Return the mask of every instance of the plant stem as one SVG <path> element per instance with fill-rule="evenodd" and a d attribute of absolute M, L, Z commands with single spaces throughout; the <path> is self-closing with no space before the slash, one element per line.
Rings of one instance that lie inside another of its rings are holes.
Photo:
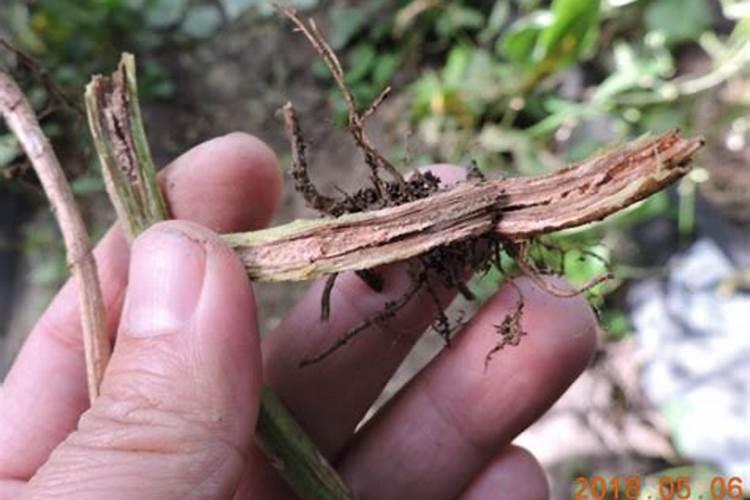
<path fill-rule="evenodd" d="M 354 498 L 347 487 L 306 435 L 276 395 L 268 386 L 263 386 L 261 396 L 261 404 L 258 421 L 259 445 L 269 457 L 271 464 L 287 481 L 295 493 L 301 498 L 312 500 L 349 500 Z"/>
<path fill-rule="evenodd" d="M 137 95 L 134 57 L 125 53 L 118 68 L 111 78 L 96 75 L 86 89 L 86 107 L 95 146 L 99 156 L 108 193 L 117 211 L 119 219 L 131 239 L 152 225 L 169 217 L 156 181 L 155 172 L 142 121 Z M 271 462 L 294 491 L 304 500 L 354 500 L 353 496 L 312 441 L 302 430 L 280 400 L 269 387 L 264 386 L 261 395 L 261 404 L 256 436 L 259 447 L 266 451 Z"/>
<path fill-rule="evenodd" d="M 506 240 L 525 241 L 539 235 L 598 221 L 670 185 L 688 172 L 690 160 L 703 144 L 701 138 L 684 139 L 675 131 L 649 140 L 635 141 L 619 149 L 543 176 L 505 179 L 478 183 L 466 182 L 423 199 L 378 210 L 344 215 L 336 218 L 298 221 L 264 230 L 225 236 L 242 260 L 251 279 L 263 281 L 305 280 L 346 271 L 357 271 L 407 259 L 448 244 L 493 233 Z"/>
<path fill-rule="evenodd" d="M 4 72 L 0 71 L 0 113 L 21 144 L 38 177 L 49 200 L 63 236 L 69 265 L 78 289 L 89 399 L 92 403 L 99 394 L 99 388 L 111 349 L 105 326 L 105 309 L 95 261 L 91 252 L 92 246 L 74 197 L 58 159 L 47 138 L 41 129 L 33 109 L 14 80 Z"/>
<path fill-rule="evenodd" d="M 100 75 L 94 76 L 86 89 L 85 98 L 89 125 L 102 167 L 102 173 L 107 191 L 126 234 L 131 241 L 152 224 L 169 218 L 165 203 L 156 179 L 155 170 L 142 121 L 135 77 L 135 61 L 131 54 L 123 54 L 119 69 L 109 79 Z"/>

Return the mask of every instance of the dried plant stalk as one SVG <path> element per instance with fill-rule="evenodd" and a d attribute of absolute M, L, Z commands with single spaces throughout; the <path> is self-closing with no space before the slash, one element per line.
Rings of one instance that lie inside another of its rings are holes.
<path fill-rule="evenodd" d="M 675 131 L 650 140 L 638 140 L 618 150 L 543 176 L 514 178 L 483 182 L 467 182 L 424 199 L 385 209 L 318 220 L 301 220 L 266 230 L 226 235 L 226 239 L 237 251 L 251 279 L 261 281 L 283 281 L 306 280 L 328 274 L 367 269 L 423 254 L 434 248 L 493 232 L 510 241 L 522 241 L 535 236 L 600 220 L 663 189 L 687 173 L 690 160 L 703 143 L 701 138 L 684 139 Z"/>
<path fill-rule="evenodd" d="M 95 261 L 91 252 L 92 246 L 74 197 L 58 159 L 47 138 L 41 129 L 33 109 L 13 79 L 0 70 L 0 113 L 21 144 L 39 179 L 54 211 L 63 236 L 69 265 L 78 289 L 88 389 L 91 403 L 99 394 L 99 388 L 111 349 L 105 326 L 105 309 Z"/>
<path fill-rule="evenodd" d="M 124 54 L 116 72 L 111 77 L 95 76 L 86 91 L 86 107 L 94 143 L 100 158 L 109 196 L 118 213 L 118 219 L 132 239 L 153 224 L 169 218 L 158 184 L 145 133 L 138 100 L 134 59 L 130 54 Z M 257 426 L 257 444 L 269 455 L 269 460 L 300 498 L 312 500 L 350 500 L 354 498 L 338 475 L 309 437 L 305 434 L 281 401 L 268 386 L 263 386 Z"/>
<path fill-rule="evenodd" d="M 128 239 L 132 241 L 137 235 L 151 225 L 168 217 L 166 205 L 156 179 L 154 166 L 142 121 L 135 77 L 135 62 L 132 54 L 123 54 L 118 70 L 109 78 L 100 75 L 94 76 L 86 89 L 85 97 L 88 121 L 102 168 L 102 174 L 107 191 Z"/>

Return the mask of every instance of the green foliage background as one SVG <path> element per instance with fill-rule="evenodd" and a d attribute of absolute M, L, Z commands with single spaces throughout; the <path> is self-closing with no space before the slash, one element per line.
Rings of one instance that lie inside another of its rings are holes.
<path fill-rule="evenodd" d="M 491 175 L 529 175 L 547 171 L 567 161 L 578 161 L 606 147 L 643 135 L 680 127 L 687 133 L 714 134 L 713 130 L 695 130 L 700 97 L 730 83 L 750 79 L 750 3 L 746 0 L 453 0 L 382 0 L 322 2 L 312 0 L 290 2 L 303 12 L 314 11 L 346 68 L 347 80 L 362 103 L 367 103 L 392 81 L 403 104 L 403 120 L 409 122 L 422 145 L 416 163 L 445 161 L 465 164 L 472 160 Z M 159 62 L 163 55 L 189 51 L 238 20 L 251 18 L 270 23 L 271 2 L 254 0 L 199 1 L 195 0 L 9 0 L 0 5 L 0 34 L 37 61 L 44 74 L 27 71 L 21 75 L 37 108 L 43 111 L 56 101 L 42 75 L 75 101 L 92 72 L 110 72 L 124 49 L 137 54 L 144 102 L 170 99 L 177 85 Z M 550 243 L 570 250 L 562 261 L 541 246 L 534 254 L 542 265 L 563 268 L 571 281 L 582 284 L 601 272 L 628 228 L 657 217 L 673 219 L 686 239 L 693 230 L 694 183 L 707 177 L 699 165 L 695 175 L 683 181 L 676 205 L 663 193 L 604 224 L 555 236 Z M 597 289 L 595 302 L 603 308 L 603 317 L 615 337 L 628 331 L 625 316 L 605 298 L 638 271 L 615 257 L 615 270 L 620 279 Z M 78 144 L 88 152 L 84 127 L 71 118 L 70 110 L 54 109 L 44 120 L 45 129 L 59 141 Z M 712 126 L 719 130 L 731 126 L 749 128 L 750 91 L 748 85 Z M 322 63 L 315 62 L 312 69 L 341 117 L 345 107 Z M 76 176 L 75 187 L 81 194 L 102 188 L 93 161 L 87 171 Z M 12 165 L 19 157 L 14 139 L 0 130 L 0 165 Z M 492 273 L 473 285 L 482 294 L 494 289 L 501 277 Z M 692 53 L 700 53 L 701 73 L 679 69 Z M 4 66 L 15 67 L 16 61 L 9 50 L 0 49 Z M 395 147 L 393 157 L 405 154 Z"/>

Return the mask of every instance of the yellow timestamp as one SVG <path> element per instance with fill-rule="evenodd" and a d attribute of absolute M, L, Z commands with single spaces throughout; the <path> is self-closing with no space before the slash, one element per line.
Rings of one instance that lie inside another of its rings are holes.
<path fill-rule="evenodd" d="M 602 476 L 595 475 L 590 477 L 580 476 L 575 479 L 575 485 L 572 500 L 684 500 L 697 498 L 701 500 L 742 500 L 744 496 L 744 487 L 742 478 L 735 476 L 726 478 L 721 476 L 712 477 L 708 486 L 708 491 L 694 492 L 690 477 L 682 476 L 661 476 L 655 488 L 643 489 L 643 483 L 640 476 L 633 475 L 624 477 L 614 476 L 607 479 Z"/>

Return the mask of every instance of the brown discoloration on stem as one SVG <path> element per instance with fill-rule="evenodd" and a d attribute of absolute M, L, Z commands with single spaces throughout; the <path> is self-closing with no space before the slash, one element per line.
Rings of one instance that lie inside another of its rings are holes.
<path fill-rule="evenodd" d="M 684 139 L 675 131 L 650 140 L 636 141 L 618 150 L 540 177 L 503 179 L 485 182 L 466 182 L 426 198 L 393 207 L 362 213 L 344 215 L 334 219 L 296 221 L 288 225 L 261 231 L 225 236 L 238 252 L 252 280 L 267 281 L 304 280 L 333 273 L 366 269 L 420 255 L 438 247 L 491 233 L 509 241 L 522 241 L 535 236 L 600 220 L 641 200 L 673 183 L 689 170 L 687 165 L 703 142 L 700 138 Z"/>
<path fill-rule="evenodd" d="M 99 395 L 99 386 L 110 355 L 110 345 L 105 326 L 105 310 L 95 261 L 91 252 L 91 243 L 71 190 L 58 159 L 40 127 L 34 111 L 15 82 L 5 72 L 0 72 L 0 113 L 23 147 L 46 193 L 58 221 L 66 247 L 67 259 L 78 289 L 89 395 L 92 402 Z"/>
<path fill-rule="evenodd" d="M 89 124 L 101 165 L 105 185 L 127 236 L 131 240 L 138 234 L 155 222 L 164 219 L 167 213 L 166 205 L 155 179 L 155 170 L 142 124 L 135 80 L 135 64 L 132 55 L 124 54 L 121 63 L 111 77 L 94 76 L 86 90 L 86 105 Z"/>

